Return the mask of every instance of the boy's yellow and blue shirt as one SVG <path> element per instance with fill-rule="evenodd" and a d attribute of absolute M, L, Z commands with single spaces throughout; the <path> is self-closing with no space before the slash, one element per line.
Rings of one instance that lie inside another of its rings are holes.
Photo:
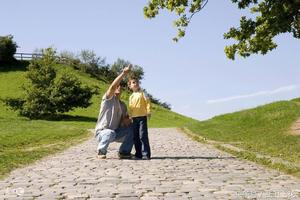
<path fill-rule="evenodd" d="M 129 116 L 132 117 L 139 117 L 146 116 L 151 113 L 151 103 L 149 99 L 144 93 L 143 91 L 139 91 L 137 92 L 133 92 L 131 96 L 129 98 Z"/>

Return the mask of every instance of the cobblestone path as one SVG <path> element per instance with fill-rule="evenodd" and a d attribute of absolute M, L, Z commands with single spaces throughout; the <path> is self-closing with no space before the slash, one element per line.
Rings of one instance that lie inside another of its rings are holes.
<path fill-rule="evenodd" d="M 207 200 L 214 199 L 300 199 L 300 180 L 291 176 L 283 174 L 274 170 L 267 169 L 257 164 L 236 158 L 231 155 L 218 150 L 211 146 L 193 141 L 176 129 L 150 129 L 150 142 L 153 156 L 151 160 L 119 160 L 117 154 L 119 143 L 111 143 L 106 160 L 96 158 L 96 143 L 93 137 L 87 141 L 58 154 L 46 158 L 24 168 L 15 170 L 5 179 L 0 181 L 0 199 L 122 199 L 126 200 L 137 199 L 168 199 L 172 200 L 181 199 L 203 199 Z"/>

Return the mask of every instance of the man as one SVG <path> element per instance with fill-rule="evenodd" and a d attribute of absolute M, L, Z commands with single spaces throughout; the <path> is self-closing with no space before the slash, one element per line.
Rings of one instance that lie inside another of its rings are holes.
<path fill-rule="evenodd" d="M 126 104 L 120 100 L 121 92 L 121 88 L 120 83 L 124 77 L 128 74 L 131 68 L 131 65 L 129 65 L 124 68 L 121 74 L 117 77 L 115 79 L 109 87 L 103 97 L 97 122 L 95 130 L 95 136 L 98 142 L 97 153 L 98 151 L 98 157 L 104 159 L 106 158 L 107 150 L 110 143 L 116 141 L 122 143 L 119 149 L 119 154 L 118 154 L 120 158 L 130 158 L 131 156 L 130 152 L 131 152 L 133 145 L 133 128 L 127 112 Z"/>

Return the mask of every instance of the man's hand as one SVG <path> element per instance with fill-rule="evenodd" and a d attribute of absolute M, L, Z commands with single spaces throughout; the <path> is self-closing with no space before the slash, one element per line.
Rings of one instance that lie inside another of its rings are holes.
<path fill-rule="evenodd" d="M 148 113 L 147 116 L 147 117 L 149 121 L 151 117 L 151 113 Z"/>
<path fill-rule="evenodd" d="M 132 67 L 132 64 L 128 64 L 128 66 L 123 69 L 123 73 L 126 75 L 129 73 Z"/>
<path fill-rule="evenodd" d="M 114 96 L 115 91 L 121 82 L 123 78 L 123 77 L 127 75 L 131 69 L 132 65 L 130 63 L 128 66 L 124 68 L 121 74 L 116 77 L 108 89 L 106 93 L 108 98 L 108 99 L 112 98 L 113 94 Z"/>
<path fill-rule="evenodd" d="M 121 123 L 121 126 L 126 127 L 130 125 L 132 123 L 132 119 L 128 117 L 124 117 Z"/>

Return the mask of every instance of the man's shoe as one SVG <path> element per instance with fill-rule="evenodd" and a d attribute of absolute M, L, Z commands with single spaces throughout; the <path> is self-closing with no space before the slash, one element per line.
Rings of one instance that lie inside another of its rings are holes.
<path fill-rule="evenodd" d="M 99 149 L 98 152 L 97 157 L 101 159 L 105 159 L 106 158 L 106 154 L 102 153 Z"/>
<path fill-rule="evenodd" d="M 131 159 L 132 157 L 133 156 L 129 153 L 120 153 L 119 151 L 118 155 L 120 159 Z"/>

